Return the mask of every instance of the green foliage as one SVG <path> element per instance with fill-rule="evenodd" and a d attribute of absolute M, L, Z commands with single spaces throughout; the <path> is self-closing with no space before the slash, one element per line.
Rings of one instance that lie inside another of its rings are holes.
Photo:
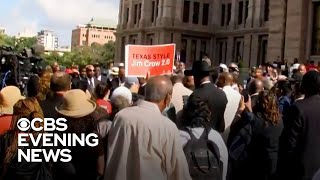
<path fill-rule="evenodd" d="M 37 44 L 37 39 L 36 37 L 24 38 L 17 38 L 13 36 L 3 35 L 5 34 L 0 34 L 0 46 L 11 46 L 15 52 L 20 52 L 25 48 L 31 48 L 35 45 Z"/>

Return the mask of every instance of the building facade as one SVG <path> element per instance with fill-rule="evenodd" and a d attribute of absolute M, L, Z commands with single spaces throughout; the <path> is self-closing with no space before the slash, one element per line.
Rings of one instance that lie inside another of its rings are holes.
<path fill-rule="evenodd" d="M 110 41 L 114 42 L 116 39 L 115 34 L 116 30 L 116 26 L 114 25 L 110 25 L 107 20 L 99 20 L 93 19 L 86 25 L 80 25 L 75 29 L 72 32 L 72 48 L 78 47 L 86 45 L 89 46 L 93 44 L 94 43 L 102 44 L 102 45 L 107 43 Z"/>
<path fill-rule="evenodd" d="M 236 62 L 242 61 L 244 66 L 248 67 L 257 66 L 264 62 L 287 59 L 290 63 L 295 57 L 303 62 L 309 60 L 316 60 L 320 59 L 320 28 L 320 4 L 319 0 L 200 0 L 121 0 L 120 5 L 119 18 L 119 22 L 117 30 L 116 61 L 124 62 L 124 47 L 128 44 L 143 44 L 147 45 L 172 43 L 176 43 L 176 51 L 180 60 L 186 62 L 187 66 L 190 66 L 194 60 L 199 60 L 206 52 L 214 64 Z"/>
<path fill-rule="evenodd" d="M 38 34 L 37 38 L 38 40 L 38 45 L 40 45 L 44 46 L 45 51 L 53 51 L 57 50 L 59 45 L 58 41 L 58 37 L 55 35 L 53 31 L 45 30 L 41 30 Z"/>
<path fill-rule="evenodd" d="M 30 29 L 25 28 L 22 32 L 17 33 L 16 39 L 17 37 L 17 39 L 22 38 L 27 38 L 36 37 L 37 35 L 38 34 L 34 32 Z"/>

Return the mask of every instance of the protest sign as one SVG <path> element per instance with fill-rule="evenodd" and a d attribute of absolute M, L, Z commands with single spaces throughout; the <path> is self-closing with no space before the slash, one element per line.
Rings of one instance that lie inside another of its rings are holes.
<path fill-rule="evenodd" d="M 163 45 L 127 45 L 126 48 L 125 64 L 126 70 L 126 77 L 145 77 L 148 73 L 150 76 L 154 76 L 167 74 L 171 74 L 173 71 L 175 52 L 175 44 L 165 44 Z"/>

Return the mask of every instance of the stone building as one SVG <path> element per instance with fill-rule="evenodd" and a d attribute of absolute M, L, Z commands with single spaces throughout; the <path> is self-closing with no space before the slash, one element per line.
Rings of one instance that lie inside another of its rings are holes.
<path fill-rule="evenodd" d="M 255 66 L 264 62 L 287 59 L 290 63 L 295 57 L 302 61 L 320 59 L 320 0 L 121 0 L 120 4 L 119 19 L 117 31 L 116 62 L 124 62 L 125 48 L 125 44 L 142 44 L 147 45 L 158 44 L 175 43 L 178 57 L 182 61 L 186 62 L 189 67 L 193 61 L 201 59 L 204 53 L 208 54 L 214 64 L 234 62 L 238 62 L 242 60 L 245 66 Z"/>

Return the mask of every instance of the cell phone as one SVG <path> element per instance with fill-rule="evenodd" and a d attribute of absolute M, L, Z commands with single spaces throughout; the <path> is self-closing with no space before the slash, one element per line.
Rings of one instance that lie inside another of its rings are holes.
<path fill-rule="evenodd" d="M 247 90 L 243 90 L 242 93 L 242 94 L 244 97 L 244 102 L 247 103 L 249 99 L 249 94 Z"/>

